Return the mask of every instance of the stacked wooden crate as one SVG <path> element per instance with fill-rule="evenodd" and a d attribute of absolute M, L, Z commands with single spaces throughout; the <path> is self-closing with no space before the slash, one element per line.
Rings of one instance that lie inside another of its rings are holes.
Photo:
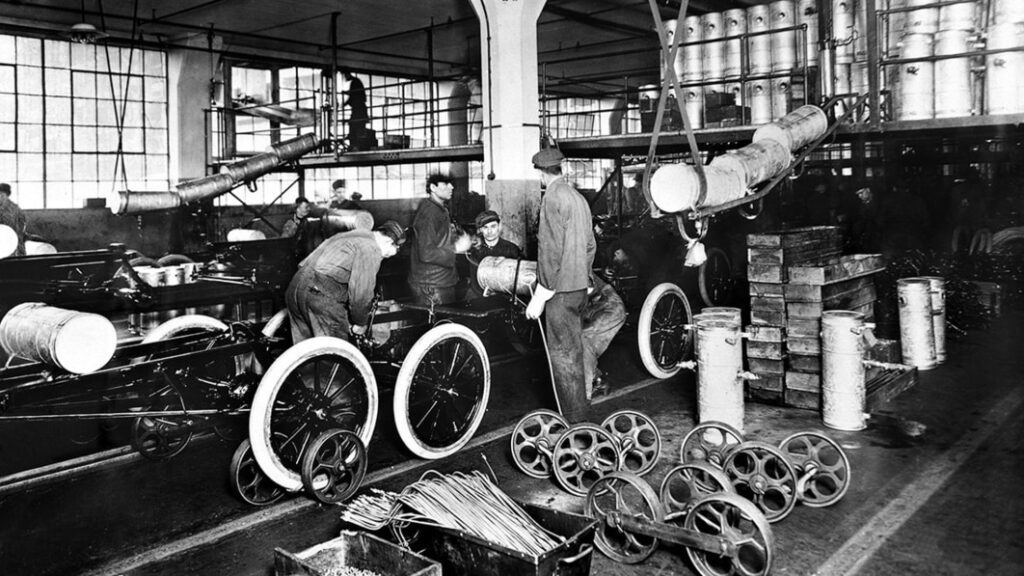
<path fill-rule="evenodd" d="M 797 265 L 838 255 L 841 251 L 842 240 L 839 228 L 821 226 L 795 229 L 777 232 L 747 235 L 748 271 L 751 323 L 747 345 L 748 369 L 759 378 L 749 382 L 748 391 L 753 400 L 781 403 L 785 401 L 787 364 L 786 357 L 788 312 L 785 290 L 790 268 Z"/>

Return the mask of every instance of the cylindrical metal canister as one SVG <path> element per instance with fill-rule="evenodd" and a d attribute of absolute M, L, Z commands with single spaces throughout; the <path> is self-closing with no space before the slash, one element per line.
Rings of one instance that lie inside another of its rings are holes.
<path fill-rule="evenodd" d="M 817 66 L 819 61 L 818 54 L 818 48 L 819 32 L 817 0 L 798 0 L 797 5 L 797 23 L 806 27 L 804 35 L 804 45 L 802 46 L 798 43 L 797 49 L 800 62 L 806 56 L 806 65 L 810 67 Z"/>
<path fill-rule="evenodd" d="M 724 56 L 724 75 L 726 79 L 736 78 L 741 75 L 743 66 L 742 53 L 742 48 L 744 41 L 740 36 L 747 31 L 746 12 L 742 9 L 731 9 L 723 13 L 725 32 L 725 36 L 733 38 L 725 41 Z"/>
<path fill-rule="evenodd" d="M 750 91 L 750 104 L 751 124 L 755 125 L 766 124 L 772 121 L 771 94 L 770 83 L 766 80 L 756 80 L 749 83 Z"/>
<path fill-rule="evenodd" d="M 264 152 L 276 154 L 279 158 L 281 162 L 287 162 L 298 158 L 315 149 L 319 143 L 314 133 L 308 133 L 267 147 Z"/>
<path fill-rule="evenodd" d="M 771 68 L 773 72 L 787 72 L 792 70 L 796 67 L 797 57 L 796 41 L 797 35 L 795 30 L 777 32 L 771 33 L 772 57 Z M 777 0 L 769 4 L 770 14 L 770 26 L 772 30 L 780 30 L 794 27 L 796 23 L 795 5 L 793 0 Z"/>
<path fill-rule="evenodd" d="M 332 209 L 323 217 L 326 221 L 326 224 L 330 231 L 334 232 L 356 230 L 372 230 L 374 226 L 374 218 L 370 212 L 363 210 Z"/>
<path fill-rule="evenodd" d="M 261 176 L 269 172 L 281 164 L 281 160 L 276 153 L 261 153 L 241 161 L 236 162 L 221 167 L 220 174 L 226 174 L 230 176 L 234 182 L 239 182 L 252 180 Z"/>
<path fill-rule="evenodd" d="M 0 344 L 9 356 L 15 356 L 63 368 L 69 372 L 80 374 L 90 373 L 100 369 L 108 363 L 113 356 L 117 343 L 116 329 L 108 319 L 98 314 L 80 312 L 50 306 L 44 303 L 33 302 L 20 304 L 10 309 L 0 322 Z"/>
<path fill-rule="evenodd" d="M 133 268 L 143 282 L 152 287 L 165 286 L 165 271 L 163 267 L 145 266 L 137 266 Z"/>
<path fill-rule="evenodd" d="M 177 193 L 181 198 L 182 203 L 189 203 L 215 197 L 223 194 L 231 190 L 234 185 L 234 180 L 231 175 L 225 174 L 217 174 L 196 179 L 181 183 L 175 186 Z"/>
<path fill-rule="evenodd" d="M 510 294 L 514 285 L 518 295 L 529 296 L 537 281 L 537 265 L 535 261 L 489 256 L 481 260 L 477 269 L 477 280 L 481 287 L 495 293 Z"/>
<path fill-rule="evenodd" d="M 737 326 L 741 326 L 741 309 L 736 307 L 718 306 L 711 306 L 702 308 L 700 314 L 713 315 L 722 317 L 727 319 L 727 321 L 736 324 Z"/>
<path fill-rule="evenodd" d="M 832 0 L 832 36 L 836 43 L 835 52 L 835 63 L 840 64 L 851 64 L 854 59 L 854 50 L 853 41 L 856 35 L 853 0 Z"/>
<path fill-rule="evenodd" d="M 1024 23 L 1024 4 L 1019 0 L 991 0 L 990 4 L 992 5 L 993 21 L 995 24 Z"/>
<path fill-rule="evenodd" d="M 823 135 L 827 129 L 827 118 L 821 108 L 811 105 L 805 105 L 766 126 L 762 126 L 755 131 L 752 138 L 754 142 L 769 139 L 778 141 L 791 151 L 799 150 Z"/>
<path fill-rule="evenodd" d="M 700 190 L 699 178 L 695 166 L 688 164 L 669 164 L 659 168 L 651 178 L 650 189 L 652 200 L 659 209 L 668 213 L 677 213 L 696 207 Z M 747 190 L 742 172 L 730 169 L 725 169 L 709 165 L 704 167 L 707 184 L 706 195 L 702 206 L 715 206 L 743 197 Z"/>
<path fill-rule="evenodd" d="M 927 370 L 936 367 L 934 327 L 931 303 L 930 282 L 923 278 L 904 278 L 897 281 L 901 343 L 903 363 L 914 366 L 921 370 Z"/>
<path fill-rule="evenodd" d="M 737 106 L 744 106 L 746 101 L 744 91 L 740 82 L 732 82 L 727 84 L 726 85 L 726 92 L 733 95 Z M 749 121 L 749 117 L 744 120 Z"/>
<path fill-rule="evenodd" d="M 946 5 L 939 8 L 939 32 L 955 30 L 972 31 L 976 28 L 976 3 L 969 1 L 955 4 Z M 1021 4 L 1018 0 L 1017 4 Z"/>
<path fill-rule="evenodd" d="M 671 48 L 674 36 L 678 28 L 678 21 L 674 19 L 663 21 L 666 36 L 665 40 L 668 47 Z M 681 82 L 683 78 L 684 51 L 681 47 L 677 49 L 675 60 L 673 62 L 673 67 L 677 80 Z M 663 73 L 662 78 L 663 85 L 668 79 Z M 663 54 L 663 59 L 668 54 Z M 663 66 L 663 60 L 659 65 Z"/>
<path fill-rule="evenodd" d="M 868 62 L 864 61 L 856 61 L 850 65 L 850 89 L 852 93 L 863 94 L 867 93 L 869 89 Z"/>
<path fill-rule="evenodd" d="M 970 58 L 965 57 L 939 60 L 935 61 L 935 118 L 943 118 L 969 116 L 972 110 L 971 73 Z M 969 48 L 970 31 L 962 29 L 941 30 L 935 37 L 934 55 L 965 54 Z"/>
<path fill-rule="evenodd" d="M 946 297 L 945 282 L 944 278 L 935 276 L 923 277 L 929 281 L 929 288 L 933 318 L 933 324 L 934 344 L 936 357 L 936 361 L 941 364 L 946 360 Z"/>
<path fill-rule="evenodd" d="M 685 100 L 684 107 L 692 129 L 698 129 L 703 127 L 704 101 L 704 88 L 699 86 L 685 88 L 683 91 Z"/>
<path fill-rule="evenodd" d="M 186 283 L 185 270 L 181 265 L 174 265 L 170 266 L 166 266 L 162 267 L 164 279 L 164 285 L 169 286 L 185 284 Z"/>
<path fill-rule="evenodd" d="M 684 20 L 682 43 L 681 51 L 683 60 L 682 73 L 682 79 L 686 82 L 693 82 L 702 80 L 703 76 L 702 59 L 703 49 L 701 44 L 689 44 L 701 41 L 703 36 L 701 20 L 699 16 L 688 16 Z"/>
<path fill-rule="evenodd" d="M 182 198 L 176 193 L 168 191 L 149 192 L 131 191 L 119 191 L 119 205 L 115 213 L 122 215 L 135 214 L 153 211 L 173 209 L 178 208 L 182 203 Z"/>
<path fill-rule="evenodd" d="M 782 118 L 789 112 L 792 95 L 791 77 L 786 77 L 774 78 L 771 80 L 772 92 L 771 98 L 773 119 L 777 120 Z"/>
<path fill-rule="evenodd" d="M 863 332 L 865 328 L 863 313 L 848 311 L 824 311 L 822 315 L 822 412 L 824 424 L 830 428 L 853 431 L 865 428 L 865 368 L 864 363 L 866 348 Z"/>
<path fill-rule="evenodd" d="M 930 61 L 919 61 L 901 64 L 899 68 L 898 95 L 899 102 L 897 120 L 906 120 L 929 119 L 934 117 L 934 63 Z M 909 34 L 903 37 L 900 58 L 913 58 L 933 56 L 933 36 L 929 34 Z"/>
<path fill-rule="evenodd" d="M 1024 51 L 1011 51 L 986 55 L 985 88 L 986 114 L 1011 114 L 1024 113 Z M 987 49 L 992 50 L 1024 46 L 1024 22 L 1008 22 L 989 26 L 987 30 Z"/>
<path fill-rule="evenodd" d="M 854 26 L 855 32 L 853 44 L 854 52 L 854 61 L 867 61 L 869 48 L 867 40 L 867 21 L 868 17 L 866 0 L 854 0 Z"/>
<path fill-rule="evenodd" d="M 731 150 L 714 158 L 710 164 L 724 169 L 727 168 L 741 172 L 744 176 L 744 181 L 747 187 L 751 187 L 768 180 L 788 167 L 792 159 L 791 153 L 781 142 L 765 137 L 739 149 Z"/>
<path fill-rule="evenodd" d="M 724 59 L 725 41 L 720 39 L 725 36 L 725 28 L 723 14 L 719 12 L 709 12 L 700 17 L 703 30 L 703 37 L 704 41 L 715 40 L 704 44 L 703 55 L 703 79 L 709 81 L 719 80 L 724 77 L 725 57 Z"/>
<path fill-rule="evenodd" d="M 759 34 L 749 38 L 749 47 L 750 74 L 766 74 L 770 72 L 772 67 L 771 41 L 770 34 Z M 752 34 L 770 32 L 770 10 L 767 4 L 750 6 L 747 10 L 747 31 Z"/>
<path fill-rule="evenodd" d="M 740 376 L 742 369 L 742 347 L 740 327 L 734 323 L 719 321 L 706 321 L 697 324 L 697 342 L 698 418 L 699 422 L 714 421 L 723 422 L 742 432 L 744 428 L 743 423 L 744 408 L 743 397 L 743 382 Z"/>
<path fill-rule="evenodd" d="M 939 17 L 938 8 L 921 8 L 923 9 L 914 10 L 907 12 L 904 29 L 907 34 L 935 34 L 938 30 Z M 929 5 L 935 3 L 934 0 L 906 0 L 905 5 L 909 7 Z"/>
<path fill-rule="evenodd" d="M 853 63 L 841 64 L 837 63 L 834 68 L 833 89 L 835 95 L 849 94 L 853 93 L 852 74 Z"/>

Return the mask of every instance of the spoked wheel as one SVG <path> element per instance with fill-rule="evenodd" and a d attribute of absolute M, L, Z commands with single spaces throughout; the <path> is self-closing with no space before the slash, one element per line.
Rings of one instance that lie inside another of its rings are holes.
<path fill-rule="evenodd" d="M 676 466 L 665 476 L 659 491 L 660 499 L 668 513 L 688 511 L 693 504 L 700 498 L 707 495 L 717 493 L 735 493 L 728 476 L 721 470 L 706 462 L 694 462 Z"/>
<path fill-rule="evenodd" d="M 396 426 L 402 440 L 408 449 L 418 456 L 428 459 L 439 459 L 455 453 L 469 441 L 478 427 L 486 410 L 490 387 L 490 366 L 487 354 L 479 337 L 464 325 L 445 323 L 434 327 L 417 340 L 406 357 L 397 376 L 393 404 Z"/>
<path fill-rule="evenodd" d="M 645 561 L 656 549 L 659 541 L 655 537 L 631 533 L 620 528 L 617 519 L 621 517 L 639 517 L 654 522 L 664 521 L 665 512 L 657 496 L 647 483 L 640 477 L 628 472 L 613 472 L 595 482 L 586 495 L 585 511 L 588 516 L 598 521 L 595 543 L 604 554 L 618 562 L 633 564 Z"/>
<path fill-rule="evenodd" d="M 730 425 L 720 422 L 708 421 L 697 425 L 684 437 L 680 450 L 680 461 L 685 463 L 706 461 L 717 467 L 721 468 L 729 452 L 743 441 L 742 434 Z"/>
<path fill-rule="evenodd" d="M 367 470 L 368 460 L 365 447 L 357 435 L 346 430 L 329 430 L 322 433 L 310 444 L 302 458 L 301 471 L 301 479 L 306 492 L 312 497 L 322 503 L 333 504 L 345 501 L 359 489 Z"/>
<path fill-rule="evenodd" d="M 680 287 L 671 283 L 662 283 L 655 287 L 647 296 L 642 306 L 638 322 L 637 336 L 641 360 L 645 368 L 653 377 L 664 379 L 673 376 L 681 370 L 679 363 L 688 359 L 692 352 L 692 332 L 684 327 L 692 321 L 692 312 L 687 298 Z"/>
<path fill-rule="evenodd" d="M 562 488 L 576 496 L 585 496 L 593 484 L 603 477 L 622 468 L 622 457 L 616 440 L 607 430 L 593 424 L 584 423 L 572 426 L 559 437 L 555 444 L 552 455 L 552 465 L 555 478 Z"/>
<path fill-rule="evenodd" d="M 660 453 L 662 443 L 660 434 L 654 422 L 644 414 L 634 410 L 621 410 L 612 414 L 605 419 L 601 426 L 608 431 L 618 440 L 620 452 L 623 460 L 623 470 L 631 472 L 641 476 L 651 471 L 657 463 Z"/>
<path fill-rule="evenodd" d="M 514 462 L 521 471 L 531 477 L 538 478 L 547 478 L 551 476 L 552 470 L 551 464 L 554 445 L 563 432 L 569 427 L 566 421 L 559 413 L 546 409 L 541 409 L 530 413 L 520 420 L 513 431 L 510 442 Z"/>
<path fill-rule="evenodd" d="M 707 535 L 723 537 L 730 541 L 736 548 L 735 556 L 730 557 L 692 547 L 686 549 L 688 556 L 699 574 L 706 576 L 738 575 L 743 576 L 765 576 L 769 574 L 773 562 L 775 542 L 770 525 L 761 512 L 753 504 L 734 494 L 711 494 L 703 497 L 693 504 L 684 521 L 684 527 Z"/>
<path fill-rule="evenodd" d="M 536 320 L 531 320 L 525 317 L 525 307 L 517 302 L 509 312 L 508 317 L 503 321 L 505 335 L 512 347 L 520 354 L 525 356 L 537 353 L 544 349 L 540 328 Z"/>
<path fill-rule="evenodd" d="M 193 436 L 193 426 L 190 418 L 186 416 L 171 415 L 167 416 L 144 416 L 136 418 L 132 421 L 130 443 L 134 450 L 147 459 L 157 461 L 169 459 L 184 450 Z M 184 401 L 178 390 L 166 383 L 150 395 L 150 409 L 154 411 L 185 411 Z"/>
<path fill-rule="evenodd" d="M 230 466 L 231 483 L 236 494 L 244 501 L 255 506 L 261 506 L 268 505 L 279 500 L 286 492 L 264 474 L 255 460 L 249 440 L 244 439 L 234 453 Z"/>
<path fill-rule="evenodd" d="M 737 494 L 754 503 L 764 514 L 767 520 L 772 523 L 782 520 L 793 510 L 797 500 L 797 478 L 795 470 L 784 454 L 778 449 L 766 443 L 754 441 L 748 441 L 737 446 L 728 456 L 723 467 L 735 489 Z"/>
<path fill-rule="evenodd" d="M 376 422 L 378 403 L 377 385 L 368 361 L 352 344 L 338 338 L 316 337 L 303 341 L 287 350 L 270 366 L 260 382 L 255 394 L 249 420 L 249 434 L 255 458 L 268 477 L 287 491 L 293 492 L 301 489 L 300 460 L 310 442 L 322 432 L 331 429 L 348 430 L 358 435 L 365 446 L 369 444 Z"/>
<path fill-rule="evenodd" d="M 709 248 L 707 252 L 707 259 L 698 269 L 698 287 L 702 300 L 706 306 L 722 306 L 730 303 L 735 284 L 732 274 L 731 263 L 726 253 L 721 248 Z"/>
<path fill-rule="evenodd" d="M 800 500 L 806 505 L 812 507 L 827 507 L 839 501 L 846 493 L 850 485 L 850 467 L 849 460 L 840 446 L 825 435 L 818 432 L 800 432 L 789 437 L 780 444 L 780 449 L 793 465 L 800 479 L 798 486 Z"/>

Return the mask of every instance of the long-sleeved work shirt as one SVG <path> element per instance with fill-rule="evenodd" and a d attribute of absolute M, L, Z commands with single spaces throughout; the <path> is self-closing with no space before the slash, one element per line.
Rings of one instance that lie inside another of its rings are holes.
<path fill-rule="evenodd" d="M 299 264 L 300 272 L 304 269 L 310 269 L 327 276 L 348 287 L 348 301 L 350 318 L 353 324 L 363 325 L 367 322 L 376 282 L 376 277 L 383 259 L 383 255 L 371 231 L 357 230 L 334 235 L 324 241 Z"/>
<path fill-rule="evenodd" d="M 596 252 L 596 244 L 593 233 L 591 212 L 585 198 L 561 177 L 550 182 L 541 203 L 538 237 L 538 281 L 543 287 L 556 292 L 568 292 L 587 288 L 590 283 L 591 270 Z"/>
<path fill-rule="evenodd" d="M 445 288 L 455 286 L 459 279 L 456 267 L 455 238 L 448 210 L 429 197 L 420 203 L 413 220 L 414 239 L 411 252 L 409 282 L 414 285 Z"/>

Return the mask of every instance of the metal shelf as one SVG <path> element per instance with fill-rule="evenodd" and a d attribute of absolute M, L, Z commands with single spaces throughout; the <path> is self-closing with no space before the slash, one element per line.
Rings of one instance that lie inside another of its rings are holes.
<path fill-rule="evenodd" d="M 298 161 L 299 168 L 332 168 L 348 166 L 369 166 L 438 162 L 482 161 L 484 157 L 482 144 L 471 144 L 444 147 L 405 149 L 378 149 L 354 152 L 346 152 L 337 157 L 332 154 L 314 156 L 309 154 Z"/>

